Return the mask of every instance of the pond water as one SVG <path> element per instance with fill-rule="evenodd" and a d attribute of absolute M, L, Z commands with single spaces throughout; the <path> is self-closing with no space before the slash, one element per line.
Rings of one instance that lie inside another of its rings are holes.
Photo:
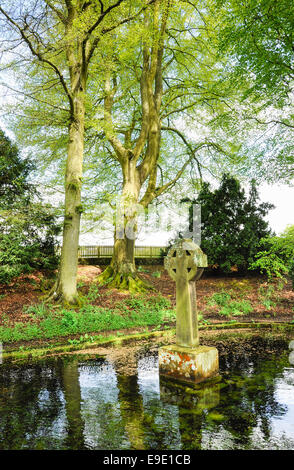
<path fill-rule="evenodd" d="M 162 449 L 166 450 L 217 449 L 294 449 L 294 367 L 290 365 L 288 358 L 289 353 L 286 349 L 261 358 L 254 352 L 241 356 L 230 354 L 220 359 L 221 378 L 218 383 L 202 385 L 197 391 L 182 390 L 159 381 L 156 353 L 145 353 L 136 358 L 136 366 L 127 371 L 110 360 L 77 356 L 50 359 L 18 365 L 1 364 L 0 369 L 0 449 Z"/>

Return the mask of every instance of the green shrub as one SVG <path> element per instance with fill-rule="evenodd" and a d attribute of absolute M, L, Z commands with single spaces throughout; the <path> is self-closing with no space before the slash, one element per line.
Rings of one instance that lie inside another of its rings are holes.
<path fill-rule="evenodd" d="M 0 228 L 0 283 L 8 283 L 14 278 L 23 273 L 27 273 L 35 269 L 52 269 L 56 267 L 58 261 L 55 252 L 56 235 L 60 233 L 60 227 L 56 221 L 56 214 L 53 208 L 48 204 L 44 204 L 35 186 L 29 182 L 29 176 L 34 167 L 28 160 L 20 157 L 17 147 L 11 143 L 0 129 L 0 217 L 1 221 Z"/>
<path fill-rule="evenodd" d="M 207 303 L 209 304 L 207 305 L 213 305 L 224 306 L 228 304 L 228 303 L 231 299 L 231 295 L 228 293 L 222 290 L 221 292 L 218 292 L 212 295 L 212 296 Z"/>
<path fill-rule="evenodd" d="M 5 284 L 9 283 L 13 278 L 17 277 L 21 274 L 25 272 L 29 272 L 30 270 L 29 266 L 20 265 L 16 266 L 12 266 L 7 264 L 3 264 L 5 265 L 0 265 L 0 283 Z M 1 259 L 1 255 L 0 253 L 0 257 Z"/>
<path fill-rule="evenodd" d="M 30 272 L 35 269 L 52 269 L 56 267 L 58 259 L 54 251 L 55 241 L 54 237 L 58 233 L 59 227 L 55 226 L 54 217 L 49 208 L 44 207 L 40 204 L 30 204 L 24 208 L 20 203 L 9 210 L 2 211 L 0 207 L 0 216 L 2 220 L 2 224 L 0 227 L 0 282 L 5 283 L 9 283 L 12 279 L 21 274 Z"/>
<path fill-rule="evenodd" d="M 227 316 L 241 316 L 246 315 L 252 312 L 253 310 L 252 306 L 249 301 L 242 300 L 244 301 L 232 301 L 226 305 L 222 307 L 222 308 L 219 312 L 220 315 Z"/>
<path fill-rule="evenodd" d="M 219 310 L 219 314 L 225 316 L 232 316 L 245 315 L 251 313 L 253 309 L 249 301 L 244 300 L 242 301 L 232 300 L 232 294 L 223 290 L 212 295 L 208 302 L 207 301 L 208 305 L 217 305 L 222 308 Z"/>
<path fill-rule="evenodd" d="M 257 260 L 252 263 L 249 269 L 255 270 L 259 270 L 260 272 L 265 274 L 270 280 L 274 278 L 280 278 L 282 279 L 284 275 L 288 273 L 289 271 L 285 262 L 281 257 L 274 253 L 273 253 L 267 251 L 257 252 L 256 259 Z"/>
<path fill-rule="evenodd" d="M 201 204 L 201 247 L 208 257 L 208 262 L 212 269 L 227 273 L 238 271 L 246 272 L 255 255 L 259 250 L 259 243 L 261 238 L 271 235 L 271 231 L 265 217 L 274 206 L 268 203 L 260 203 L 256 185 L 253 179 L 250 185 L 248 197 L 237 179 L 228 174 L 224 174 L 219 187 L 213 190 L 209 183 L 203 183 L 196 199 L 192 201 L 187 199 L 182 202 L 191 202 L 189 217 L 191 231 L 193 223 L 193 204 Z"/>
<path fill-rule="evenodd" d="M 294 225 L 292 226 L 288 226 L 283 233 L 279 236 L 263 238 L 260 242 L 260 250 L 255 257 L 255 261 L 252 262 L 249 269 L 257 269 L 266 274 L 266 275 L 270 281 L 276 278 L 284 280 L 286 274 L 289 274 L 292 281 L 292 285 L 294 286 Z"/>

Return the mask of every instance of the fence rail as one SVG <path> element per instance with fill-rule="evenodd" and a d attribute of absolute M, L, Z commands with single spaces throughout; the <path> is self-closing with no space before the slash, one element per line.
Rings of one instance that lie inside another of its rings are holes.
<path fill-rule="evenodd" d="M 78 252 L 79 258 L 111 258 L 113 253 L 113 246 L 80 246 Z M 136 246 L 135 249 L 135 258 L 162 258 L 163 254 L 162 254 L 166 247 L 162 246 Z"/>

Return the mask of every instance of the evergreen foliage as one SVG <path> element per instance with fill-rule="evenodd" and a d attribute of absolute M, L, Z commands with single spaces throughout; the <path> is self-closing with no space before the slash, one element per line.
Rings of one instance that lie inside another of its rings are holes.
<path fill-rule="evenodd" d="M 56 241 L 56 236 L 60 231 L 52 206 L 43 203 L 34 185 L 27 181 L 33 168 L 27 160 L 20 157 L 17 147 L 11 143 L 4 133 L 0 130 L 0 217 L 1 221 L 0 230 L 0 282 L 8 283 L 14 277 L 38 268 L 52 268 L 56 266 L 57 260 L 54 248 Z"/>
<path fill-rule="evenodd" d="M 260 248 L 259 244 L 261 239 L 271 235 L 271 231 L 264 218 L 274 206 L 268 203 L 259 203 L 257 190 L 254 180 L 250 184 L 249 195 L 247 196 L 236 178 L 224 173 L 219 188 L 212 190 L 208 183 L 204 183 L 198 197 L 192 202 L 201 205 L 201 247 L 208 257 L 209 265 L 215 269 L 227 273 L 237 271 L 246 272 Z M 190 221 L 193 212 L 191 206 Z"/>

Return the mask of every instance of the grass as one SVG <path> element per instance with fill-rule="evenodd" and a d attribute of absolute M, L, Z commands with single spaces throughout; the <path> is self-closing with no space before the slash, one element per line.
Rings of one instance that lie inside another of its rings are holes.
<path fill-rule="evenodd" d="M 175 313 L 171 308 L 170 301 L 161 296 L 151 297 L 142 296 L 138 297 L 130 297 L 116 304 L 115 308 L 111 309 L 98 307 L 87 303 L 81 307 L 78 311 L 61 308 L 54 311 L 50 307 L 40 304 L 27 308 L 26 312 L 36 317 L 36 321 L 31 323 L 17 323 L 14 327 L 4 326 L 0 326 L 0 341 L 4 343 L 8 343 L 20 341 L 27 341 L 39 339 L 48 339 L 79 334 L 84 335 L 89 333 L 125 329 L 137 327 L 160 326 L 167 322 L 175 320 Z"/>
<path fill-rule="evenodd" d="M 78 338 L 60 341 L 53 344 L 43 343 L 41 347 L 32 348 L 30 343 L 16 347 L 18 348 L 4 351 L 4 358 L 16 361 L 22 361 L 28 357 L 33 358 L 39 358 L 58 353 L 64 353 L 81 349 L 87 349 L 109 344 L 122 344 L 123 341 L 134 340 L 140 340 L 159 335 L 166 338 L 169 345 L 175 337 L 176 330 L 165 325 L 164 330 L 156 331 L 156 329 L 149 330 L 148 333 L 138 332 L 127 334 L 124 332 L 117 332 L 107 335 L 82 335 Z M 224 323 L 210 326 L 200 325 L 200 329 L 205 329 L 207 334 L 210 331 L 221 330 L 212 339 L 222 341 L 231 338 L 234 340 L 238 338 L 244 339 L 248 338 L 258 330 L 258 336 L 262 335 L 270 340 L 274 339 L 278 336 L 288 340 L 293 339 L 294 324 L 277 325 L 270 323 L 239 323 L 235 320 L 231 320 Z M 240 332 L 234 329 L 246 329 Z M 167 331 L 165 327 L 169 327 Z M 224 332 L 224 329 L 229 330 Z"/>
<path fill-rule="evenodd" d="M 252 306 L 250 302 L 246 300 L 234 300 L 234 292 L 231 291 L 227 292 L 223 290 L 214 294 L 210 298 L 207 303 L 212 306 L 216 305 L 220 307 L 219 312 L 220 316 L 241 316 L 246 315 L 252 312 L 253 310 Z"/>

